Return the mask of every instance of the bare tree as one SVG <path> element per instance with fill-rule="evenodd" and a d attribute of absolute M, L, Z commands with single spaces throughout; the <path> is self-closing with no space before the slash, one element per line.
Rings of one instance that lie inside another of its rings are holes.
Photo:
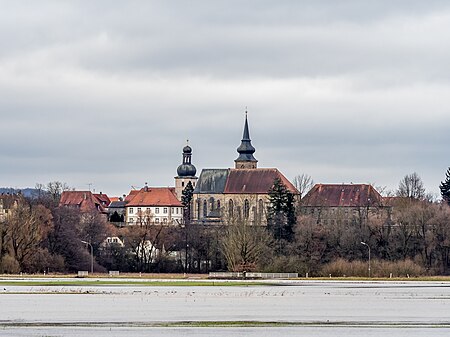
<path fill-rule="evenodd" d="M 7 220 L 6 225 L 6 239 L 10 248 L 10 255 L 14 257 L 22 268 L 23 268 L 26 259 L 38 250 L 42 242 L 47 236 L 53 225 L 51 212 L 48 209 L 41 205 L 32 206 L 27 204 L 25 200 L 21 200 L 16 207 L 11 210 L 11 214 Z"/>
<path fill-rule="evenodd" d="M 47 183 L 46 185 L 38 183 L 34 186 L 37 191 L 36 199 L 32 199 L 35 204 L 41 204 L 45 206 L 50 209 L 53 209 L 58 206 L 59 202 L 62 192 L 70 190 L 70 187 L 65 183 L 57 181 Z"/>
<path fill-rule="evenodd" d="M 250 222 L 244 217 L 234 217 L 232 218 L 228 218 L 225 227 L 225 231 L 220 241 L 223 253 L 227 262 L 229 271 L 239 271 L 255 269 L 260 259 L 272 244 L 272 239 L 265 227 L 250 225 Z"/>
<path fill-rule="evenodd" d="M 302 196 L 308 192 L 314 185 L 314 181 L 310 175 L 303 173 L 294 177 L 293 182 L 294 185 L 300 193 L 301 197 Z"/>
<path fill-rule="evenodd" d="M 425 198 L 425 189 L 422 181 L 419 175 L 415 171 L 414 173 L 404 176 L 400 182 L 399 187 L 397 191 L 397 196 L 401 197 L 405 197 L 413 199 L 421 200 Z"/>

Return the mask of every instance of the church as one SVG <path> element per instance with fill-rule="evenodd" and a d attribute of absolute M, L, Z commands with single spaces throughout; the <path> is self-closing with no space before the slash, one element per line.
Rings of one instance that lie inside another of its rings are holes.
<path fill-rule="evenodd" d="M 191 163 L 191 155 L 192 149 L 187 145 L 183 150 L 183 164 L 178 167 L 178 177 L 175 177 L 177 196 L 189 180 L 194 185 L 192 214 L 192 223 L 202 225 L 218 225 L 224 223 L 232 223 L 234 219 L 243 219 L 252 225 L 267 225 L 267 210 L 269 199 L 268 193 L 277 178 L 292 192 L 298 201 L 300 195 L 298 191 L 290 181 L 276 168 L 257 168 L 258 161 L 254 158 L 255 149 L 251 143 L 248 121 L 246 113 L 243 135 L 240 146 L 237 148 L 238 156 L 235 162 L 234 168 L 206 168 L 202 170 L 200 176 L 196 177 L 196 169 Z"/>

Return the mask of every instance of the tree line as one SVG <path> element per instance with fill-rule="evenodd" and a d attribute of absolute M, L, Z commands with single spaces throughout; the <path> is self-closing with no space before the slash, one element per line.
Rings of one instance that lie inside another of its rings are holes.
<path fill-rule="evenodd" d="M 440 187 L 443 202 L 438 202 L 425 193 L 421 179 L 416 173 L 405 176 L 400 182 L 390 211 L 387 217 L 381 212 L 366 213 L 363 220 L 348 224 L 338 221 L 322 224 L 314 217 L 300 212 L 301 205 L 278 179 L 269 192 L 269 205 L 267 211 L 267 226 L 253 226 L 244 216 L 237 214 L 222 219 L 222 225 L 209 227 L 191 223 L 190 217 L 193 188 L 189 184 L 183 192 L 184 222 L 182 226 L 153 225 L 151 219 L 152 215 L 143 213 L 138 224 L 119 228 L 110 224 L 103 215 L 97 212 L 82 213 L 79 209 L 58 206 L 61 193 L 69 188 L 60 181 L 38 186 L 38 195 L 32 198 L 15 195 L 16 203 L 4 221 L 0 221 L 0 273 L 34 273 L 75 272 L 79 270 L 90 270 L 90 251 L 84 242 L 89 242 L 93 247 L 94 271 L 119 270 L 123 272 L 177 272 L 200 273 L 217 270 L 247 271 L 254 270 L 272 272 L 297 272 L 301 275 L 321 276 L 334 275 L 365 275 L 369 246 L 373 264 L 373 275 L 384 276 L 404 270 L 403 274 L 450 274 L 450 171 L 450 167 Z M 302 174 L 297 180 L 304 192 L 313 185 L 312 178 Z"/>
<path fill-rule="evenodd" d="M 252 268 L 256 270 L 270 272 L 297 272 L 301 275 L 326 276 L 332 274 L 336 276 L 368 276 L 367 264 L 369 247 L 372 260 L 372 275 L 387 277 L 391 275 L 404 276 L 423 274 L 437 275 L 450 274 L 450 167 L 445 179 L 440 185 L 442 201 L 437 201 L 426 192 L 422 181 L 417 173 L 406 175 L 401 181 L 388 209 L 369 211 L 362 208 L 356 211 L 357 217 L 350 223 L 336 215 L 336 221 L 324 224 L 312 215 L 306 215 L 299 212 L 300 205 L 292 202 L 293 195 L 277 180 L 269 193 L 268 228 L 253 227 L 243 219 L 228 223 L 234 225 L 226 227 L 222 248 L 225 253 L 229 270 L 237 271 Z M 308 175 L 301 175 L 294 181 L 302 192 L 313 185 L 312 180 Z"/>

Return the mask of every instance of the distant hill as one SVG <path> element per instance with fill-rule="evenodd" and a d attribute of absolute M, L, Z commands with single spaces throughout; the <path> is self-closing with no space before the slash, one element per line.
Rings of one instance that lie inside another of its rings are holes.
<path fill-rule="evenodd" d="M 30 197 L 32 198 L 37 196 L 38 194 L 38 190 L 33 188 L 16 189 L 14 188 L 0 188 L 0 194 L 18 194 L 20 193 L 26 197 Z"/>

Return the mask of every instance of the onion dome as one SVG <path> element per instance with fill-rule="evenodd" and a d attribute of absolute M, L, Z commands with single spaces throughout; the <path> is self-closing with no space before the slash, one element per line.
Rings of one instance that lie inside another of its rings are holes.
<path fill-rule="evenodd" d="M 183 160 L 182 165 L 178 166 L 177 171 L 178 177 L 194 177 L 196 173 L 196 169 L 194 165 L 191 164 L 192 148 L 188 145 L 186 145 L 183 149 Z"/>
<path fill-rule="evenodd" d="M 186 153 L 192 153 L 192 148 L 188 145 L 186 145 L 183 149 L 183 154 Z"/>

